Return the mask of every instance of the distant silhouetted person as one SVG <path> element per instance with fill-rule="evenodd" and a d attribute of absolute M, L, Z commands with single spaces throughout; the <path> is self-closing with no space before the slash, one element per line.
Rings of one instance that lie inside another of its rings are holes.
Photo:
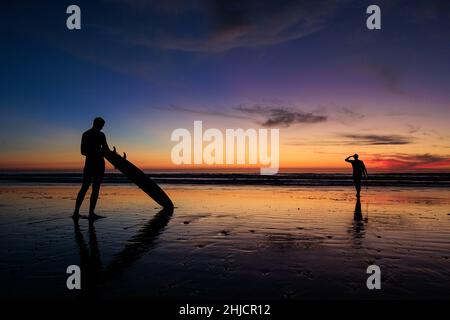
<path fill-rule="evenodd" d="M 361 184 L 362 176 L 363 178 L 363 175 L 366 180 L 368 176 L 366 166 L 365 168 L 364 162 L 358 159 L 359 158 L 358 154 L 354 154 L 353 156 L 350 156 L 345 159 L 345 161 L 351 163 L 353 168 L 353 175 L 354 185 L 357 192 L 356 196 L 358 197 L 360 196 Z M 349 159 L 353 157 L 354 159 L 352 160 Z"/>
<path fill-rule="evenodd" d="M 105 168 L 105 162 L 103 158 L 105 151 L 109 150 L 105 135 L 101 131 L 105 123 L 104 119 L 98 117 L 94 119 L 92 128 L 83 133 L 81 143 L 81 154 L 85 156 L 85 164 L 83 174 L 83 183 L 77 197 L 73 218 L 79 218 L 79 211 L 87 191 L 92 182 L 92 191 L 90 199 L 89 218 L 92 219 L 102 218 L 102 217 L 94 213 Z"/>

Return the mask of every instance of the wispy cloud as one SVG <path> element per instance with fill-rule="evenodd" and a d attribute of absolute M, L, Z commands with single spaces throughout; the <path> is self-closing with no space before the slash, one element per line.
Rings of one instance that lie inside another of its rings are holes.
<path fill-rule="evenodd" d="M 423 154 L 414 154 L 396 153 L 394 154 L 374 154 L 369 157 L 368 162 L 373 166 L 384 168 L 392 168 L 406 170 L 412 169 L 439 168 L 450 168 L 450 155 L 440 155 L 427 153 Z"/>
<path fill-rule="evenodd" d="M 356 120 L 357 121 L 361 121 L 365 116 L 365 115 L 361 113 L 356 111 L 349 107 L 345 107 L 333 106 L 333 109 L 337 110 L 336 111 L 334 117 L 336 120 L 345 125 L 354 125 Z"/>
<path fill-rule="evenodd" d="M 407 124 L 408 132 L 409 134 L 413 134 L 418 132 L 421 128 L 422 127 L 412 124 Z"/>
<path fill-rule="evenodd" d="M 348 107 L 340 107 L 342 108 L 337 108 L 337 113 L 352 119 L 360 119 L 364 118 L 364 115 L 360 113 L 355 111 L 352 109 Z"/>
<path fill-rule="evenodd" d="M 121 34 L 126 36 L 127 40 L 137 44 L 165 49 L 188 51 L 223 51 L 239 47 L 250 47 L 276 44 L 300 38 L 320 30 L 329 24 L 343 3 L 335 0 L 298 1 L 286 0 L 271 1 L 249 0 L 245 1 L 225 0 L 203 0 L 198 1 L 178 1 L 176 6 L 168 5 L 164 2 L 153 2 L 141 12 L 147 12 L 152 11 L 158 21 L 163 21 L 165 26 L 155 33 L 150 26 L 136 28 L 132 25 L 125 26 Z M 134 10 L 134 14 L 138 14 L 136 10 L 143 7 L 143 1 L 129 1 L 129 10 Z M 190 22 L 190 29 L 180 25 L 181 21 Z M 148 19 L 148 24 L 152 24 L 152 19 Z"/>
<path fill-rule="evenodd" d="M 300 140 L 294 139 L 286 141 L 287 145 L 300 146 L 308 145 L 311 146 L 337 146 L 341 145 L 350 146 L 360 146 L 367 145 L 365 146 L 376 145 L 400 145 L 409 144 L 413 142 L 414 138 L 408 136 L 398 135 L 388 135 L 366 134 L 355 134 L 352 133 L 348 134 L 339 134 L 332 138 L 328 138 L 304 139 Z"/>
<path fill-rule="evenodd" d="M 263 119 L 261 121 L 255 120 L 264 127 L 288 127 L 294 124 L 310 124 L 323 122 L 327 121 L 328 116 L 321 114 L 317 114 L 313 112 L 306 112 L 285 107 L 253 105 L 254 106 L 240 106 L 235 108 L 235 110 L 253 117 L 259 117 Z"/>
<path fill-rule="evenodd" d="M 220 57 L 223 52 L 238 48 L 248 48 L 265 47 L 298 39 L 317 32 L 330 25 L 348 0 L 319 0 L 315 1 L 271 0 L 267 1 L 253 0 L 242 1 L 230 0 L 159 1 L 155 0 L 104 0 L 92 4 L 92 9 L 87 9 L 91 15 L 95 14 L 96 18 L 83 20 L 83 30 L 67 41 L 67 32 L 62 28 L 54 28 L 53 23 L 45 24 L 40 22 L 41 16 L 31 15 L 34 11 L 30 9 L 24 19 L 39 29 L 38 36 L 53 46 L 61 47 L 71 54 L 83 59 L 118 72 L 140 77 L 159 84 L 182 85 L 187 77 L 201 68 L 195 60 Z M 54 21 L 53 6 L 42 9 L 40 2 L 35 9 L 52 13 L 51 18 L 45 17 L 49 21 Z M 23 29 L 19 24 L 12 24 L 12 28 Z"/>
<path fill-rule="evenodd" d="M 163 110 L 166 111 L 179 112 L 188 113 L 207 116 L 214 116 L 230 118 L 241 119 L 247 119 L 248 117 L 241 115 L 233 114 L 225 111 L 221 111 L 205 109 L 188 107 L 181 106 L 172 104 L 167 107 L 154 107 L 153 109 Z"/>
<path fill-rule="evenodd" d="M 347 139 L 346 144 L 369 145 L 400 145 L 409 144 L 413 142 L 413 138 L 408 136 L 398 135 L 393 134 L 393 135 L 366 134 L 356 134 L 350 133 L 352 134 L 340 134 L 339 136 L 345 139 Z"/>
<path fill-rule="evenodd" d="M 327 121 L 328 116 L 323 114 L 319 114 L 315 112 L 306 112 L 292 108 L 280 106 L 268 105 L 262 105 L 258 104 L 249 106 L 241 105 L 237 107 L 227 108 L 220 108 L 223 110 L 230 110 L 228 111 L 221 111 L 195 108 L 172 105 L 164 108 L 160 107 L 155 107 L 155 109 L 177 112 L 182 112 L 200 115 L 222 117 L 240 119 L 246 119 L 264 127 L 288 127 L 295 124 L 313 124 Z"/>

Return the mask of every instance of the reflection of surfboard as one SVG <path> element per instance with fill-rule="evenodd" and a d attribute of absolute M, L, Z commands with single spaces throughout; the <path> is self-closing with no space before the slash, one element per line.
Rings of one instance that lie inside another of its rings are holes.
<path fill-rule="evenodd" d="M 155 201 L 162 206 L 166 208 L 173 208 L 173 203 L 164 191 L 142 171 L 126 159 L 126 155 L 124 152 L 124 157 L 120 156 L 116 151 L 115 146 L 113 151 L 108 151 L 105 153 L 105 157 L 113 166 L 119 170 L 141 189 L 151 197 Z"/>

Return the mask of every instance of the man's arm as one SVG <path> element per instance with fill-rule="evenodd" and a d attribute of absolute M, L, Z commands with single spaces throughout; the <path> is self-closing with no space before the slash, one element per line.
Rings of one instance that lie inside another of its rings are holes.
<path fill-rule="evenodd" d="M 366 180 L 368 177 L 368 175 L 366 167 L 363 161 L 362 164 L 363 173 Z"/>
<path fill-rule="evenodd" d="M 103 137 L 102 148 L 104 152 L 109 151 L 110 151 L 109 147 L 107 143 L 105 134 L 103 133 L 102 132 Z"/>
<path fill-rule="evenodd" d="M 352 160 L 349 159 L 353 156 L 348 156 L 345 160 L 346 162 L 350 162 L 351 164 Z"/>
<path fill-rule="evenodd" d="M 87 151 L 86 148 L 86 141 L 85 134 L 82 135 L 80 150 L 82 155 L 86 156 Z"/>

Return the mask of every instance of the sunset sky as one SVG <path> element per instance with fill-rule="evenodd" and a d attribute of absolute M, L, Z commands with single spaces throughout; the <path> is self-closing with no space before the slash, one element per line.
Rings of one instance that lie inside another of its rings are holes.
<path fill-rule="evenodd" d="M 343 158 L 357 151 L 371 170 L 406 171 L 428 169 L 450 171 L 450 6 L 448 1 L 307 1 L 121 1 L 100 1 L 18 1 L 0 4 L 1 25 L 0 134 L 0 169 L 81 169 L 84 162 L 79 150 L 81 134 L 90 127 L 94 117 L 101 116 L 107 121 L 104 129 L 109 145 L 127 152 L 129 158 L 140 167 L 148 169 L 176 169 L 170 158 L 170 152 L 175 143 L 170 141 L 171 132 L 177 128 L 193 129 L 193 120 L 202 120 L 205 128 L 280 128 L 280 163 L 282 167 L 316 171 L 349 169 Z M 71 4 L 80 5 L 83 29 L 72 32 L 66 28 L 66 7 Z M 371 3 L 381 6 L 382 30 L 366 29 L 366 9 Z"/>

